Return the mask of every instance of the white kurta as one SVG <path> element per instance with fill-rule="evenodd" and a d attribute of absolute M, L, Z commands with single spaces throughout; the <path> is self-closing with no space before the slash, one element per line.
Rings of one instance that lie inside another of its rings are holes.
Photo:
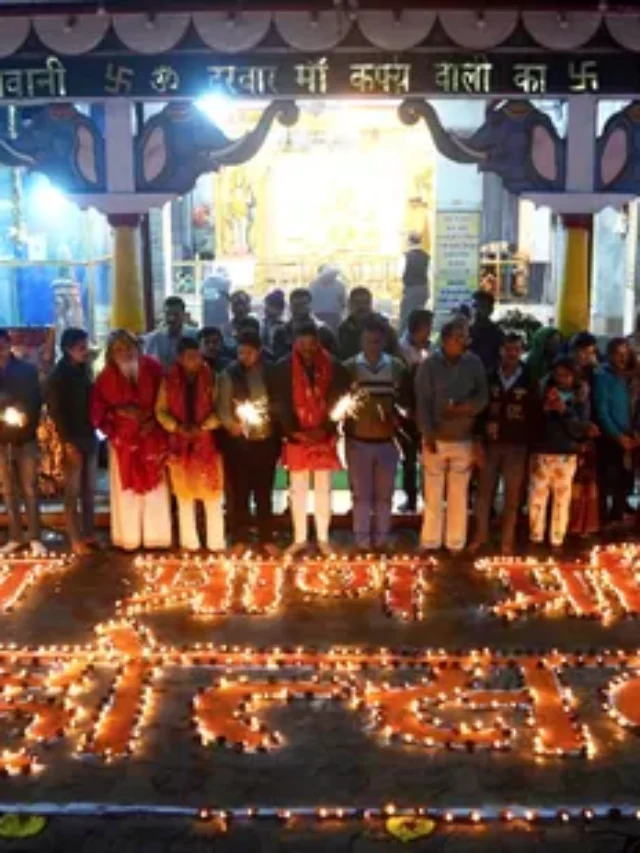
<path fill-rule="evenodd" d="M 155 489 L 142 495 L 136 493 L 132 490 L 122 490 L 118 461 L 115 451 L 110 447 L 109 467 L 110 471 L 111 534 L 113 545 L 128 551 L 136 550 L 142 547 L 149 549 L 164 549 L 172 547 L 172 532 L 169 491 L 165 477 Z"/>

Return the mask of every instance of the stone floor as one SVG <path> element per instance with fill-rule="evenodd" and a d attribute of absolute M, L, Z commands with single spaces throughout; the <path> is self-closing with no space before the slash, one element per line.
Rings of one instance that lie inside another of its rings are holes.
<path fill-rule="evenodd" d="M 0 810 L 9 803 L 113 803 L 138 805 L 231 808 L 249 806 L 377 806 L 391 801 L 406 807 L 421 805 L 437 808 L 522 805 L 550 807 L 640 803 L 640 741 L 601 712 L 599 692 L 613 674 L 608 668 L 571 671 L 566 678 L 578 698 L 580 718 L 589 725 L 600 748 L 594 760 L 534 758 L 527 736 L 509 753 L 428 752 L 416 747 L 380 744 L 358 714 L 335 702 L 294 703 L 270 709 L 265 721 L 283 732 L 287 742 L 281 749 L 262 755 L 201 746 L 191 723 L 191 701 L 198 688 L 210 686 L 215 675 L 205 661 L 201 666 L 167 666 L 154 684 L 154 712 L 145 727 L 137 754 L 110 763 L 73 757 L 69 738 L 40 749 L 47 769 L 36 778 L 0 778 Z M 358 599 L 308 600 L 286 580 L 281 607 L 271 616 L 228 615 L 201 620 L 183 606 L 135 617 L 164 647 L 191 649 L 200 642 L 262 648 L 305 646 L 325 651 L 337 645 L 367 649 L 386 648 L 410 651 L 439 647 L 453 653 L 484 647 L 509 653 L 617 649 L 635 652 L 640 646 L 640 624 L 622 617 L 605 626 L 594 620 L 534 616 L 506 625 L 480 607 L 498 599 L 501 591 L 468 560 L 441 561 L 427 582 L 424 620 L 406 623 L 385 616 L 377 592 Z M 407 846 L 389 838 L 381 823 L 311 824 L 297 822 L 285 827 L 277 822 L 231 823 L 224 835 L 214 826 L 190 819 L 147 816 L 132 818 L 53 817 L 44 832 L 33 840 L 0 841 L 0 850 L 120 850 L 135 846 L 138 850 L 391 851 Z M 39 580 L 10 614 L 0 617 L 0 644 L 38 649 L 51 645 L 96 646 L 96 626 L 118 617 L 117 603 L 142 588 L 141 573 L 130 556 L 108 552 L 72 564 L 65 572 Z M 640 850 L 640 824 L 626 822 L 563 826 L 556 820 L 544 825 L 440 826 L 433 836 L 413 842 L 413 850 L 477 851 L 581 850 L 590 853 Z M 375 665 L 370 678 L 415 681 L 417 673 Z M 104 693 L 112 682 L 113 670 L 98 661 L 96 690 Z M 15 724 L 0 717 L 0 736 L 11 745 L 16 736 Z M 250 655 L 245 670 L 251 679 L 274 677 L 274 672 L 252 666 Z M 499 686 L 510 690 L 509 675 L 497 673 Z M 513 711 L 513 725 L 521 728 L 523 713 Z M 286 670 L 286 677 L 300 677 L 294 666 Z"/>
<path fill-rule="evenodd" d="M 458 827 L 439 827 L 431 836 L 408 843 L 393 839 L 382 825 L 368 825 L 349 823 L 339 826 L 290 825 L 286 827 L 267 823 L 231 827 L 222 834 L 216 826 L 186 820 L 144 816 L 128 818 L 53 818 L 42 833 L 32 839 L 0 840 L 0 851 L 18 851 L 22 853 L 131 853 L 304 853 L 398 853 L 403 850 L 425 853 L 574 853 L 638 853 L 640 849 L 640 829 L 632 822 L 605 823 L 588 827 L 551 825 L 531 828 L 522 826 Z"/>

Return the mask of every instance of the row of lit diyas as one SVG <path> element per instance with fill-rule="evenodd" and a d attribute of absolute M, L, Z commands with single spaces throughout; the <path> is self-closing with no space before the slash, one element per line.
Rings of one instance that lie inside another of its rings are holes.
<path fill-rule="evenodd" d="M 406 819 L 407 829 L 418 828 L 418 824 L 412 827 L 414 821 L 425 819 L 433 821 L 437 824 L 479 826 L 490 823 L 535 825 L 544 822 L 591 824 L 595 820 L 616 821 L 640 821 L 640 808 L 633 804 L 620 805 L 598 804 L 591 806 L 545 806 L 533 807 L 524 805 L 469 807 L 445 807 L 419 806 L 403 807 L 388 803 L 377 807 L 340 806 L 290 807 L 274 807 L 202 808 L 190 811 L 191 815 L 206 823 L 215 821 L 219 830 L 224 832 L 232 822 L 242 823 L 247 821 L 278 820 L 285 825 L 297 821 L 311 821 L 329 825 L 356 821 L 389 823 L 392 819 Z"/>
<path fill-rule="evenodd" d="M 417 839 L 427 832 L 420 832 L 422 820 L 432 822 L 436 825 L 451 826 L 463 825 L 480 828 L 490 824 L 512 824 L 514 830 L 544 823 L 591 825 L 594 821 L 621 822 L 640 821 L 640 807 L 636 804 L 595 803 L 591 805 L 534 806 L 522 804 L 469 806 L 402 806 L 390 803 L 374 806 L 283 806 L 195 807 L 175 805 L 97 803 L 77 802 L 71 803 L 0 803 L 2 810 L 21 815 L 64 816 L 87 816 L 116 817 L 145 814 L 194 819 L 209 824 L 209 828 L 218 832 L 226 832 L 231 825 L 259 821 L 272 822 L 276 821 L 285 826 L 293 826 L 307 822 L 322 825 L 327 829 L 338 828 L 348 822 L 362 822 L 375 826 L 384 825 L 388 829 L 404 827 Z"/>
<path fill-rule="evenodd" d="M 614 620 L 619 613 L 629 616 L 640 615 L 640 547 L 633 543 L 593 549 L 588 562 L 560 563 L 553 560 L 542 562 L 529 558 L 506 558 L 482 559 L 475 564 L 477 569 L 499 579 L 504 588 L 511 596 L 491 606 L 490 611 L 508 622 L 528 613 L 540 612 L 546 615 L 560 614 L 601 620 L 605 624 Z"/>
<path fill-rule="evenodd" d="M 0 563 L 0 611 L 6 613 L 14 609 L 17 603 L 25 598 L 27 592 L 46 575 L 61 571 L 69 565 L 69 557 L 48 555 L 42 558 L 32 559 L 20 557 L 4 560 Z"/>
<path fill-rule="evenodd" d="M 372 555 L 352 560 L 347 558 L 305 559 L 291 567 L 278 561 L 255 559 L 249 556 L 236 560 L 186 557 L 140 558 L 135 562 L 143 577 L 143 589 L 127 599 L 117 603 L 118 614 L 125 616 L 134 616 L 182 606 L 190 606 L 195 616 L 215 616 L 242 613 L 262 615 L 274 614 L 280 608 L 288 569 L 292 572 L 294 586 L 307 597 L 334 598 L 354 598 L 379 593 L 383 595 L 384 610 L 391 616 L 406 620 L 423 618 L 426 573 L 436 565 L 434 560 L 417 560 L 407 555 L 390 559 Z"/>
<path fill-rule="evenodd" d="M 74 727 L 80 715 L 74 697 L 79 695 L 86 686 L 85 676 L 87 671 L 87 662 L 72 660 L 52 669 L 47 675 L 31 673 L 26 670 L 14 673 L 4 670 L 0 671 L 0 715 L 14 715 L 29 722 L 24 729 L 25 746 L 17 750 L 4 749 L 0 754 L 0 772 L 10 776 L 17 775 L 32 775 L 44 769 L 44 765 L 34 750 L 36 746 L 50 743 L 74 733 Z M 32 691 L 40 689 L 46 694 L 42 697 L 34 696 Z M 55 701 L 62 696 L 63 701 Z"/>
<path fill-rule="evenodd" d="M 297 698 L 310 700 L 327 699 L 346 702 L 350 708 L 367 713 L 369 725 L 387 740 L 431 748 L 438 747 L 470 751 L 477 749 L 504 750 L 513 747 L 515 732 L 499 717 L 488 726 L 479 719 L 445 727 L 438 717 L 424 714 L 425 710 L 452 708 L 494 712 L 500 709 L 528 709 L 528 724 L 535 729 L 534 754 L 542 756 L 592 756 L 595 751 L 587 728 L 577 721 L 573 693 L 560 686 L 556 672 L 537 661 L 526 660 L 519 665 L 527 687 L 517 690 L 471 690 L 468 685 L 469 672 L 462 669 L 443 669 L 427 682 L 391 686 L 369 682 L 361 683 L 356 679 L 323 681 L 251 682 L 244 678 L 233 680 L 222 678 L 217 685 L 198 694 L 194 701 L 194 721 L 202 743 L 231 746 L 244 751 L 266 750 L 282 742 L 282 734 L 266 730 L 256 713 L 268 703 L 287 702 Z M 479 668 L 486 674 L 487 666 Z"/>
<path fill-rule="evenodd" d="M 193 722 L 202 744 L 222 744 L 249 751 L 274 748 L 282 743 L 281 734 L 267 730 L 260 717 L 267 705 L 299 699 L 338 701 L 368 717 L 368 722 L 385 740 L 423 747 L 473 751 L 477 749 L 506 750 L 514 747 L 518 727 L 506 725 L 499 711 L 525 709 L 534 738 L 534 756 L 592 756 L 595 751 L 588 729 L 578 721 L 574 694 L 559 681 L 567 667 L 601 666 L 619 673 L 604 690 L 610 716 L 625 727 L 640 725 L 640 677 L 632 672 L 640 666 L 640 654 L 614 650 L 585 653 L 508 654 L 481 648 L 453 654 L 441 649 L 421 651 L 366 650 L 340 646 L 326 652 L 301 648 L 263 650 L 202 644 L 183 649 L 160 646 L 150 632 L 133 623 L 114 621 L 98 627 L 97 647 L 0 648 L 5 666 L 0 672 L 0 714 L 17 714 L 31 721 L 24 730 L 25 747 L 0 753 L 0 770 L 9 773 L 32 773 L 42 765 L 33 747 L 63 737 L 77 741 L 76 753 L 109 760 L 139 754 L 142 735 L 154 715 L 154 685 L 166 666 L 210 667 L 220 672 L 218 683 L 197 693 L 193 701 Z M 90 712 L 80 704 L 90 669 L 103 665 L 117 667 L 110 691 L 97 708 Z M 523 686 L 513 689 L 490 689 L 482 686 L 495 668 L 515 667 Z M 371 680 L 369 672 L 377 667 L 384 678 L 389 671 L 428 670 L 428 677 L 397 686 Z M 445 725 L 435 714 L 451 709 L 488 712 L 492 717 L 486 722 L 478 718 Z M 45 675 L 35 675 L 24 667 L 24 660 L 42 668 L 46 662 L 55 664 Z M 251 680 L 240 671 L 269 670 L 269 682 L 261 675 Z M 24 668 L 12 672 L 7 663 Z M 622 666 L 632 671 L 619 677 Z M 295 679 L 286 672 L 295 669 Z"/>

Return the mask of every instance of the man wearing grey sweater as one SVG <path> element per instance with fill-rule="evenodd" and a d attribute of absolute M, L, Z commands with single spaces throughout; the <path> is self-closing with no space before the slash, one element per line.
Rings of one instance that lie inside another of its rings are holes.
<path fill-rule="evenodd" d="M 467 351 L 468 336 L 466 326 L 456 321 L 450 321 L 441 328 L 441 346 L 421 364 L 416 379 L 416 392 L 418 424 L 423 438 L 423 453 L 425 496 L 425 506 L 421 540 L 424 550 L 438 550 L 444 542 L 449 552 L 458 553 L 464 549 L 467 537 L 468 489 L 473 463 L 473 436 L 475 419 L 488 403 L 488 388 L 484 367 L 477 356 Z M 442 516 L 446 482 L 446 519 Z"/>

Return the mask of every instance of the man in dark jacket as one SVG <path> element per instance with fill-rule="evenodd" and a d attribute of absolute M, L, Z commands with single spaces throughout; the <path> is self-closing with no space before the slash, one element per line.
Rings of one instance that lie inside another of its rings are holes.
<path fill-rule="evenodd" d="M 373 298 L 370 290 L 364 287 L 356 287 L 349 293 L 348 306 L 348 317 L 339 325 L 337 345 L 340 361 L 345 361 L 358 355 L 361 350 L 361 340 L 364 327 L 368 320 L 374 315 L 373 306 Z M 384 349 L 388 355 L 400 355 L 397 336 L 391 325 L 387 321 L 387 338 Z"/>
<path fill-rule="evenodd" d="M 337 346 L 335 336 L 329 327 L 315 318 L 312 313 L 312 298 L 308 289 L 298 288 L 292 291 L 289 296 L 289 304 L 290 320 L 275 329 L 272 338 L 272 347 L 275 360 L 279 360 L 290 355 L 299 328 L 306 326 L 310 323 L 315 324 L 317 331 L 317 335 L 322 346 L 325 350 L 333 355 L 337 355 Z"/>
<path fill-rule="evenodd" d="M 73 552 L 79 555 L 87 554 L 95 542 L 94 506 L 97 460 L 97 445 L 95 432 L 90 416 L 90 398 L 92 386 L 92 376 L 89 364 L 90 354 L 87 331 L 77 328 L 66 328 L 61 339 L 62 356 L 49 378 L 47 390 L 47 400 L 50 414 L 55 424 L 64 447 L 65 505 L 65 521 Z M 80 502 L 81 512 L 77 511 Z"/>
<path fill-rule="evenodd" d="M 249 329 L 239 333 L 237 360 L 230 364 L 219 377 L 218 413 L 224 432 L 222 448 L 225 465 L 225 477 L 229 480 L 227 492 L 231 505 L 227 513 L 227 523 L 234 552 L 241 554 L 247 550 L 250 521 L 250 503 L 252 495 L 255 501 L 259 543 L 268 556 L 275 557 L 279 554 L 273 540 L 272 492 L 277 460 L 280 454 L 280 439 L 273 385 L 273 366 L 263 363 L 260 333 Z"/>
<path fill-rule="evenodd" d="M 499 360 L 501 347 L 504 335 L 500 327 L 491 320 L 495 302 L 493 295 L 487 291 L 477 290 L 473 296 L 474 318 L 469 330 L 470 338 L 470 350 L 480 358 L 486 370 L 491 371 L 497 368 Z"/>
<path fill-rule="evenodd" d="M 531 460 L 529 502 L 530 538 L 535 545 L 542 545 L 547 525 L 547 505 L 552 494 L 553 500 L 549 538 L 552 549 L 560 549 L 563 545 L 568 525 L 573 480 L 577 467 L 577 457 L 582 443 L 589 438 L 596 437 L 599 433 L 598 428 L 588 420 L 587 406 L 580 396 L 576 381 L 576 368 L 571 358 L 565 357 L 556 360 L 542 390 L 542 416 L 533 441 L 534 449 Z"/>
<path fill-rule="evenodd" d="M 206 326 L 198 332 L 197 337 L 203 358 L 215 375 L 221 373 L 235 358 L 235 348 L 230 347 L 225 344 L 222 332 L 218 327 L 210 326 Z"/>
<path fill-rule="evenodd" d="M 39 378 L 35 367 L 24 360 L 16 358 L 12 353 L 10 336 L 6 329 L 0 329 L 0 473 L 9 523 L 9 534 L 7 543 L 0 549 L 0 554 L 7 555 L 18 551 L 22 546 L 22 538 L 19 493 L 23 494 L 27 517 L 28 538 L 33 557 L 41 557 L 47 552 L 41 542 L 41 528 L 37 486 L 38 460 L 37 430 L 40 418 L 42 400 Z"/>
<path fill-rule="evenodd" d="M 478 433 L 486 448 L 484 465 L 481 470 L 476 505 L 476 533 L 470 550 L 475 551 L 487 544 L 489 533 L 489 521 L 498 479 L 502 476 L 504 483 L 504 504 L 502 516 L 502 554 L 510 554 L 514 546 L 516 524 L 526 470 L 529 442 L 538 408 L 536 388 L 522 362 L 524 347 L 521 337 L 514 332 L 505 337 L 501 350 L 499 367 L 489 375 L 489 406 L 479 418 Z"/>
<path fill-rule="evenodd" d="M 430 256 L 424 249 L 422 245 L 422 238 L 420 234 L 414 233 L 409 235 L 408 250 L 405 254 L 405 265 L 402 278 L 403 284 L 403 293 L 400 308 L 399 330 L 401 334 L 405 331 L 409 316 L 412 311 L 424 308 L 429 298 L 428 280 L 430 260 Z"/>

